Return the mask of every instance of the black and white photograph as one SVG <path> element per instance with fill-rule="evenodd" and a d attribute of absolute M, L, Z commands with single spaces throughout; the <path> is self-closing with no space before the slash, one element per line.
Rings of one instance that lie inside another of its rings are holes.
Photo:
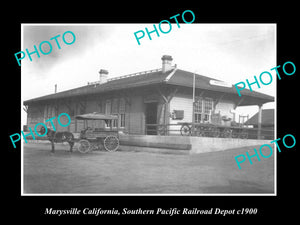
<path fill-rule="evenodd" d="M 276 94 L 277 70 L 283 76 L 291 74 L 295 68 L 293 62 L 287 62 L 279 68 L 276 59 L 276 23 L 221 23 L 200 24 L 192 22 L 191 12 L 186 10 L 185 17 L 178 17 L 178 22 L 165 20 L 160 24 L 142 23 L 104 24 L 61 24 L 45 23 L 21 25 L 21 52 L 15 55 L 17 67 L 21 63 L 21 81 L 22 135 L 11 136 L 12 146 L 21 141 L 22 161 L 21 192 L 25 196 L 36 195 L 175 195 L 272 196 L 276 195 L 276 143 L 272 142 L 276 137 Z M 288 135 L 285 139 L 288 146 L 292 145 L 289 141 L 294 140 Z"/>
<path fill-rule="evenodd" d="M 8 222 L 20 222 L 88 223 L 92 220 L 97 223 L 121 221 L 165 222 L 227 223 L 228 219 L 242 222 L 291 220 L 297 215 L 298 207 L 293 204 L 297 194 L 297 173 L 298 169 L 297 136 L 298 109 L 297 104 L 297 47 L 296 5 L 289 2 L 266 4 L 251 2 L 211 2 L 197 2 L 194 7 L 171 1 L 157 4 L 153 2 L 114 2 L 111 8 L 107 2 L 47 2 L 25 2 L 6 7 L 3 19 L 3 59 L 2 89 L 5 102 L 1 108 L 7 146 L 2 155 L 2 183 L 4 199 L 2 213 Z"/>

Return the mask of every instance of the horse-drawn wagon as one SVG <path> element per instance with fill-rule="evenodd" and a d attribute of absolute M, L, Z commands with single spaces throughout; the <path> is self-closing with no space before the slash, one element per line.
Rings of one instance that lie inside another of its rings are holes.
<path fill-rule="evenodd" d="M 88 113 L 90 114 L 77 115 L 75 118 L 78 120 L 83 120 L 85 124 L 84 128 L 80 133 L 79 141 L 78 146 L 78 151 L 82 153 L 86 153 L 90 151 L 95 149 L 99 149 L 103 146 L 105 150 L 110 151 L 116 151 L 119 147 L 119 136 L 118 115 L 110 115 L 98 113 Z"/>

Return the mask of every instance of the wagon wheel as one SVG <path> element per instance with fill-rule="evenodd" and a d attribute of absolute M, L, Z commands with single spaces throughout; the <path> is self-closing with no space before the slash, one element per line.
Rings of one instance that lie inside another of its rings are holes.
<path fill-rule="evenodd" d="M 107 136 L 104 140 L 104 148 L 108 151 L 116 151 L 118 149 L 119 145 L 119 139 L 115 136 Z"/>
<path fill-rule="evenodd" d="M 180 132 L 182 136 L 190 136 L 191 134 L 191 127 L 187 124 L 183 124 L 180 129 Z"/>
<path fill-rule="evenodd" d="M 87 153 L 90 149 L 91 145 L 89 141 L 84 139 L 79 141 L 78 151 L 81 153 Z"/>

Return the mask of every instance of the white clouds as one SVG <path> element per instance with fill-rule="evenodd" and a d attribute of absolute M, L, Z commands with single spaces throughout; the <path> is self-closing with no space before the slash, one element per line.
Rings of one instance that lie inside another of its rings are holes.
<path fill-rule="evenodd" d="M 270 69 L 276 65 L 276 52 L 275 45 L 276 27 L 272 24 L 181 24 L 179 29 L 176 24 L 172 22 L 172 30 L 167 34 L 161 34 L 158 38 L 155 33 L 151 34 L 153 40 L 148 40 L 147 33 L 141 41 L 141 45 L 138 45 L 133 33 L 141 29 L 145 31 L 145 27 L 153 28 L 153 24 L 100 24 L 50 25 L 44 26 L 40 24 L 33 26 L 24 26 L 24 39 L 23 48 L 31 48 L 33 44 L 37 45 L 41 42 L 69 30 L 76 34 L 76 41 L 73 45 L 65 46 L 61 49 L 40 58 L 35 58 L 33 62 L 22 60 L 22 96 L 24 100 L 52 93 L 54 89 L 54 84 L 58 83 L 58 90 L 61 91 L 84 85 L 89 81 L 96 81 L 99 77 L 98 71 L 102 68 L 108 70 L 110 77 L 119 76 L 127 74 L 161 67 L 161 56 L 165 54 L 171 55 L 179 68 L 191 71 L 196 71 L 201 74 L 233 83 L 243 81 Z M 271 95 L 275 95 L 275 82 L 258 90 Z"/>

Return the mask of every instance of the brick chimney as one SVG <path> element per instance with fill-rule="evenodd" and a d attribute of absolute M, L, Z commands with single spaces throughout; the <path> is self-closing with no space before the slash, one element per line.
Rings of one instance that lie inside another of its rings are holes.
<path fill-rule="evenodd" d="M 161 59 L 162 59 L 162 73 L 166 73 L 167 71 L 172 70 L 172 60 L 173 60 L 172 56 L 167 55 L 163 55 Z"/>
<path fill-rule="evenodd" d="M 108 71 L 103 69 L 102 68 L 99 72 L 100 76 L 99 75 L 100 83 L 101 84 L 108 82 L 107 81 L 108 75 Z"/>

